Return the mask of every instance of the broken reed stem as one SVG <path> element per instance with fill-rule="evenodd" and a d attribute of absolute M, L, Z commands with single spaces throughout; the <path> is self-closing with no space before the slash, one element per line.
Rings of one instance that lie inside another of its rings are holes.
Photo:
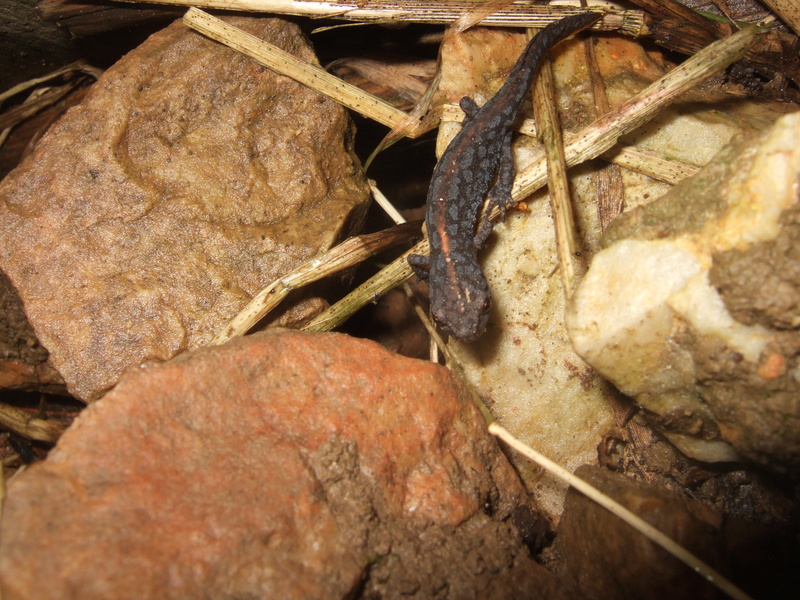
<path fill-rule="evenodd" d="M 349 238 L 329 251 L 306 262 L 272 283 L 255 296 L 247 306 L 235 316 L 208 345 L 222 345 L 234 337 L 243 335 L 273 309 L 292 291 L 356 264 L 372 256 L 385 249 L 408 240 L 418 234 L 421 225 L 420 221 L 395 226 L 385 231 Z"/>
<path fill-rule="evenodd" d="M 619 137 L 633 130 L 649 120 L 679 96 L 716 72 L 742 57 L 755 40 L 758 30 L 754 27 L 748 27 L 728 37 L 713 43 L 696 54 L 639 93 L 622 104 L 615 110 L 601 117 L 566 142 L 565 151 L 567 165 L 571 167 L 594 158 L 607 151 L 614 145 Z M 545 160 L 541 159 L 528 166 L 517 176 L 512 193 L 514 200 L 521 200 L 532 194 L 545 185 L 547 176 Z"/>
<path fill-rule="evenodd" d="M 340 325 L 361 308 L 370 302 L 374 302 L 390 290 L 411 278 L 414 274 L 407 260 L 410 254 L 428 255 L 430 249 L 427 237 L 391 263 L 303 327 L 302 331 L 312 331 L 316 332 L 329 331 Z"/>
<path fill-rule="evenodd" d="M 534 88 L 533 96 L 535 113 L 547 157 L 549 195 L 555 227 L 555 235 L 559 268 L 562 282 L 562 287 L 566 300 L 572 296 L 575 278 L 573 259 L 576 247 L 575 240 L 574 218 L 572 210 L 568 179 L 559 119 L 557 113 L 551 64 L 548 59 L 541 67 Z"/>
<path fill-rule="evenodd" d="M 366 23 L 407 22 L 431 24 L 451 24 L 465 13 L 476 8 L 476 2 L 468 0 L 409 0 L 375 0 L 325 1 L 303 0 L 144 0 L 150 3 L 242 11 L 259 12 L 318 18 L 328 18 Z M 479 23 L 484 26 L 515 27 L 532 27 L 541 28 L 566 16 L 577 14 L 593 7 L 604 10 L 605 14 L 601 22 L 592 27 L 597 30 L 620 31 L 635 37 L 647 34 L 645 15 L 642 10 L 610 10 L 608 3 L 589 0 L 583 8 L 577 2 L 573 5 L 542 6 L 525 3 L 516 3 L 490 14 Z M 141 0 L 120 0 L 126 2 L 141 3 Z"/>
<path fill-rule="evenodd" d="M 588 483 L 518 440 L 509 432 L 495 421 L 488 425 L 488 431 L 559 479 L 571 486 L 621 519 L 688 566 L 705 579 L 735 600 L 752 600 L 752 598 L 713 568 L 646 521 Z"/>
<path fill-rule="evenodd" d="M 55 443 L 68 427 L 69 423 L 60 419 L 54 418 L 43 419 L 35 417 L 24 411 L 0 402 L 0 424 L 23 437 L 34 440 L 51 443 Z"/>
<path fill-rule="evenodd" d="M 200 33 L 246 55 L 276 72 L 289 77 L 310 88 L 331 98 L 345 106 L 391 128 L 399 126 L 408 116 L 405 112 L 395 108 L 379 98 L 328 73 L 322 68 L 302 61 L 281 49 L 196 8 L 190 8 L 183 18 L 184 24 Z M 415 131 L 409 131 L 408 136 L 414 137 Z"/>

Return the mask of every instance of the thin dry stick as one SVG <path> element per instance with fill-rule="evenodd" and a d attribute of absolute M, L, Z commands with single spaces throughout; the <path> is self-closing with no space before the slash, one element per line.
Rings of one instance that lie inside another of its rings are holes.
<path fill-rule="evenodd" d="M 407 240 L 419 231 L 420 223 L 412 223 L 395 226 L 385 231 L 349 238 L 328 252 L 301 265 L 272 283 L 253 298 L 250 303 L 231 320 L 209 345 L 220 345 L 237 336 L 244 335 L 269 312 L 273 309 L 293 290 L 302 287 L 360 262 L 387 248 Z"/>
<path fill-rule="evenodd" d="M 743 56 L 756 39 L 758 29 L 754 27 L 748 27 L 728 37 L 715 42 L 693 56 L 638 94 L 626 101 L 615 110 L 598 119 L 566 142 L 565 151 L 567 165 L 571 167 L 596 157 L 611 148 L 619 137 L 637 128 L 682 94 L 719 70 L 726 67 Z M 539 160 L 525 168 L 517 177 L 511 194 L 514 199 L 521 200 L 532 194 L 546 184 L 546 165 L 544 160 Z"/>
<path fill-rule="evenodd" d="M 563 291 L 566 298 L 571 298 L 575 277 L 573 258 L 575 251 L 575 238 L 574 221 L 561 133 L 556 107 L 553 76 L 550 62 L 546 61 L 541 68 L 534 89 L 534 105 L 537 124 L 539 124 L 543 142 L 547 156 L 549 194 L 555 226 L 555 237 Z"/>
<path fill-rule="evenodd" d="M 612 163 L 606 167 L 597 170 L 593 175 L 593 181 L 595 185 L 595 196 L 597 200 L 597 213 L 599 217 L 601 230 L 605 230 L 608 224 L 624 210 L 624 188 L 620 166 Z M 595 110 L 593 114 L 595 118 L 611 110 L 611 105 L 607 95 L 606 84 L 601 73 L 595 49 L 594 40 L 590 37 L 586 37 L 581 45 L 587 68 Z"/>
<path fill-rule="evenodd" d="M 629 510 L 581 479 L 513 437 L 508 431 L 494 421 L 489 426 L 489 432 L 496 436 L 513 448 L 552 474 L 576 489 L 633 527 L 652 541 L 683 562 L 708 581 L 736 600 L 753 600 L 748 595 L 706 563 L 657 529 Z"/>
<path fill-rule="evenodd" d="M 405 116 L 403 120 L 394 127 L 375 148 L 365 162 L 364 169 L 368 169 L 371 163 L 378 154 L 404 137 L 416 137 L 439 126 L 440 112 L 437 108 L 429 110 L 438 89 L 441 77 L 441 69 L 437 67 L 437 72 L 428 85 L 424 93 L 415 107 Z"/>
<path fill-rule="evenodd" d="M 258 62 L 281 74 L 289 77 L 376 121 L 393 128 L 401 124 L 408 117 L 405 112 L 395 108 L 381 99 L 366 92 L 329 74 L 323 68 L 303 62 L 287 52 L 196 8 L 190 8 L 184 16 L 183 21 L 186 25 L 215 40 L 252 58 Z M 408 136 L 414 137 L 415 131 L 409 131 Z"/>
<path fill-rule="evenodd" d="M 374 199 L 377 203 L 395 224 L 405 223 L 406 221 L 395 207 L 377 186 L 376 182 L 374 180 L 370 179 L 368 183 Z"/>
<path fill-rule="evenodd" d="M 475 8 L 475 2 L 468 0 L 450 0 L 446 2 L 439 0 L 369 0 L 332 1 L 298 0 L 146 0 L 151 3 L 270 13 L 365 22 L 409 22 L 433 24 L 450 24 L 467 11 Z M 584 12 L 585 8 L 564 5 L 552 6 L 515 3 L 488 16 L 481 21 L 481 25 L 508 27 L 542 27 L 563 17 Z M 597 7 L 607 11 L 601 23 L 592 27 L 596 29 L 620 31 L 636 37 L 647 33 L 644 12 L 639 10 L 610 10 L 607 2 L 588 2 L 588 8 Z M 121 0 L 138 3 L 142 0 Z"/>

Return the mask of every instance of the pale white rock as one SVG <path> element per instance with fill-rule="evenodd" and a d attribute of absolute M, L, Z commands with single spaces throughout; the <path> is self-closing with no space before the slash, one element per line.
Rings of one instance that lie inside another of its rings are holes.
<path fill-rule="evenodd" d="M 708 271 L 704 270 L 690 278 L 682 288 L 668 298 L 666 304 L 695 330 L 702 335 L 717 337 L 740 353 L 749 361 L 756 362 L 767 345 L 774 337 L 767 329 L 759 325 L 748 326 L 738 322 L 731 316 L 717 290 L 712 287 L 708 279 Z"/>
<path fill-rule="evenodd" d="M 680 346 L 670 341 L 676 326 L 673 311 L 668 304 L 670 298 L 681 290 L 702 268 L 696 257 L 672 243 L 660 241 L 625 240 L 595 255 L 590 269 L 573 297 L 571 308 L 565 316 L 570 337 L 577 352 L 603 374 L 614 373 L 612 380 L 623 393 L 634 397 L 647 390 L 656 390 L 661 393 L 679 390 L 695 382 L 691 358 Z M 636 367 L 627 371 L 617 367 L 633 363 Z"/>
<path fill-rule="evenodd" d="M 713 351 L 739 354 L 742 374 L 736 377 L 757 388 L 759 377 L 763 379 L 766 398 L 774 393 L 776 379 L 786 376 L 779 367 L 794 360 L 789 334 L 754 323 L 741 323 L 732 316 L 718 290 L 708 280 L 715 256 L 730 250 L 744 251 L 756 244 L 772 243 L 782 229 L 781 215 L 797 203 L 797 183 L 800 172 L 800 112 L 781 117 L 770 130 L 748 140 L 737 140 L 692 181 L 685 181 L 653 205 L 618 223 L 621 233 L 613 232 L 611 245 L 594 256 L 591 267 L 577 289 L 567 313 L 567 326 L 576 351 L 625 393 L 660 416 L 676 408 L 713 419 L 732 446 L 757 455 L 746 429 L 761 419 L 737 406 L 728 408 L 709 385 L 704 388 L 695 381 L 695 366 L 713 359 L 698 353 Z M 664 431 L 673 442 L 688 455 L 707 461 L 734 460 L 739 454 L 721 439 L 703 440 L 676 432 Z M 786 416 L 797 417 L 790 406 Z"/>

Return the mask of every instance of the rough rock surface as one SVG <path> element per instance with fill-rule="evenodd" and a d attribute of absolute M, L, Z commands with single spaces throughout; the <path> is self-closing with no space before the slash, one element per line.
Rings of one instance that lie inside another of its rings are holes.
<path fill-rule="evenodd" d="M 351 126 L 345 111 L 333 102 L 176 23 L 153 36 L 107 71 L 80 106 L 73 108 L 50 129 L 30 156 L 0 184 L 0 265 L 19 292 L 32 325 L 73 394 L 90 402 L 116 383 L 124 368 L 152 359 L 163 360 L 209 341 L 268 281 L 331 245 L 360 223 L 369 193 L 350 145 Z M 236 17 L 228 21 L 311 62 L 314 55 L 296 26 L 280 20 Z M 290 317 L 300 319 L 322 301 L 309 301 Z"/>
<path fill-rule="evenodd" d="M 583 466 L 575 473 L 619 502 L 691 551 L 755 597 L 772 598 L 789 598 L 795 596 L 798 576 L 796 567 L 797 543 L 786 530 L 782 532 L 716 512 L 705 505 L 659 488 L 591 466 Z M 591 500 L 572 489 L 568 494 L 556 544 L 564 560 L 565 575 L 573 578 L 587 597 L 601 599 L 624 599 L 723 598 L 727 597 L 685 565 Z"/>
<path fill-rule="evenodd" d="M 3 519 L 0 572 L 6 600 L 133 597 L 140 598 L 453 598 L 564 597 L 560 581 L 530 559 L 512 522 L 515 513 L 529 511 L 526 491 L 483 423 L 468 394 L 441 366 L 392 355 L 373 343 L 334 334 L 307 334 L 273 329 L 220 346 L 188 353 L 171 361 L 128 371 L 117 387 L 82 413 L 44 462 L 35 465 L 9 484 Z"/>

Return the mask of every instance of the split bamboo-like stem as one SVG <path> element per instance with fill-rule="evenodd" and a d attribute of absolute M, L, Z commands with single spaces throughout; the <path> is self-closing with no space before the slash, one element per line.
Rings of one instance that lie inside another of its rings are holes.
<path fill-rule="evenodd" d="M 608 150 L 600 155 L 603 159 L 623 167 L 649 176 L 660 181 L 674 185 L 683 179 L 691 176 L 698 172 L 701 167 L 680 160 L 650 149 L 617 143 Z M 448 104 L 441 108 L 442 120 L 457 122 L 463 122 L 464 113 L 456 104 Z M 529 137 L 535 138 L 538 134 L 538 129 L 533 119 L 524 119 L 520 124 L 518 132 Z M 565 143 L 568 145 L 576 139 L 576 133 L 564 132 Z M 536 156 L 544 158 L 544 150 L 540 148 Z"/>
<path fill-rule="evenodd" d="M 329 308 L 303 327 L 303 331 L 330 331 L 343 323 L 352 315 L 368 303 L 374 302 L 390 290 L 405 282 L 413 276 L 413 271 L 408 263 L 408 256 L 412 254 L 428 255 L 430 249 L 427 237 L 405 253 Z"/>
<path fill-rule="evenodd" d="M 343 1 L 289 0 L 144 0 L 150 3 L 167 5 L 268 13 L 316 18 L 328 18 L 359 22 L 408 22 L 432 24 L 451 24 L 468 11 L 474 10 L 480 5 L 473 0 L 452 0 L 445 2 L 438 0 L 372 0 L 365 2 L 358 0 Z M 571 4 L 545 5 L 516 2 L 487 16 L 479 23 L 484 26 L 517 27 L 543 27 L 566 16 L 583 12 L 587 9 L 603 10 L 605 15 L 601 23 L 594 25 L 595 29 L 619 31 L 637 37 L 647 33 L 644 11 L 635 10 L 621 10 L 613 3 L 591 0 L 583 8 L 578 0 Z M 142 0 L 121 0 L 140 4 Z"/>

